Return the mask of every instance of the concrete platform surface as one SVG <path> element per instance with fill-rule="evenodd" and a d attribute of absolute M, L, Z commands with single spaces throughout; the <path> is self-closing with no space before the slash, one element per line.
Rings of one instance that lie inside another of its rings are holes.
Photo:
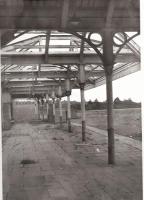
<path fill-rule="evenodd" d="M 99 134 L 100 130 L 87 130 L 87 144 L 82 144 L 81 142 L 80 127 L 74 128 L 72 133 L 56 128 L 52 125 L 48 124 L 27 124 L 15 124 L 10 131 L 3 131 L 3 200 L 142 200 L 142 170 L 141 143 L 135 145 L 135 140 L 131 139 L 131 142 L 124 142 L 124 137 L 122 138 L 116 137 L 116 166 L 111 166 L 107 164 L 107 138 L 105 134 Z"/>

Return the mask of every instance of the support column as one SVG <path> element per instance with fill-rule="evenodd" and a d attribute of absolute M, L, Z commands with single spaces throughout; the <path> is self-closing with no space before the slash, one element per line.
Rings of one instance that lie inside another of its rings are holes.
<path fill-rule="evenodd" d="M 61 100 L 62 94 L 62 90 L 61 85 L 59 85 L 58 90 L 59 104 L 59 110 L 60 122 L 60 126 L 62 129 L 62 104 Z M 60 83 L 61 83 L 61 82 L 59 79 Z"/>
<path fill-rule="evenodd" d="M 110 164 L 114 164 L 115 162 L 115 156 L 114 139 L 114 132 L 113 115 L 113 92 L 112 81 L 113 67 L 114 63 L 113 46 L 113 34 L 110 30 L 106 30 L 103 34 L 103 54 L 104 58 L 103 62 L 105 71 L 106 79 L 106 84 L 107 102 L 107 121 L 108 139 L 108 163 Z"/>
<path fill-rule="evenodd" d="M 55 99 L 53 97 L 53 122 L 55 125 Z"/>
<path fill-rule="evenodd" d="M 71 132 L 71 110 L 70 99 L 70 95 L 67 95 L 67 119 L 68 127 L 68 131 Z"/>
<path fill-rule="evenodd" d="M 85 142 L 86 140 L 85 131 L 86 133 L 86 129 L 85 114 L 85 105 L 84 90 L 84 83 L 80 83 L 80 87 L 81 99 L 81 111 L 82 115 L 81 113 L 82 125 L 82 142 Z"/>
<path fill-rule="evenodd" d="M 46 103 L 47 115 L 47 122 L 49 119 L 49 97 L 47 93 L 46 96 Z"/>
<path fill-rule="evenodd" d="M 44 98 L 41 99 L 42 111 L 42 119 L 44 122 Z"/>
<path fill-rule="evenodd" d="M 71 92 L 70 79 L 67 78 L 66 81 L 66 89 L 67 103 L 67 118 L 68 128 L 68 132 L 71 132 L 71 111 L 70 98 Z"/>
<path fill-rule="evenodd" d="M 79 83 L 80 87 L 81 101 L 81 112 L 82 128 L 82 142 L 85 142 L 86 140 L 85 132 L 86 130 L 85 113 L 85 102 L 84 93 L 85 79 L 86 81 L 85 74 L 85 69 L 84 65 L 81 64 L 79 67 Z"/>
<path fill-rule="evenodd" d="M 40 120 L 40 102 L 38 97 L 37 99 L 37 110 L 38 120 Z"/>
<path fill-rule="evenodd" d="M 15 121 L 14 120 L 13 107 L 13 99 L 11 97 L 11 104 L 10 102 L 11 112 L 11 121 Z"/>
<path fill-rule="evenodd" d="M 55 125 L 55 113 L 56 115 L 55 106 L 55 93 L 56 92 L 52 91 L 52 96 L 53 110 L 53 122 Z"/>
<path fill-rule="evenodd" d="M 60 118 L 60 126 L 62 129 L 62 105 L 61 98 L 59 98 L 59 106 Z"/>

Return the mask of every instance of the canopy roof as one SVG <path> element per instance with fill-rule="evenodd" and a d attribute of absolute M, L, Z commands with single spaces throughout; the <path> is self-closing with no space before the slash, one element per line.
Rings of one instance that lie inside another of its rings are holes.
<path fill-rule="evenodd" d="M 5 87 L 9 88 L 10 92 L 14 94 L 46 94 L 47 92 L 51 93 L 51 90 L 55 89 L 57 93 L 57 90 L 60 83 L 63 89 L 63 95 L 65 90 L 65 80 L 70 77 L 72 88 L 78 88 L 79 78 L 79 67 L 81 63 L 80 58 L 80 54 L 81 40 L 70 34 L 61 33 L 57 31 L 51 31 L 49 43 L 49 47 L 46 54 L 47 32 L 45 31 L 35 31 L 25 33 L 2 48 L 2 79 Z M 133 41 L 131 41 L 123 48 L 121 52 L 117 57 L 116 62 L 114 66 L 114 79 L 119 78 L 133 72 L 139 70 L 140 54 L 138 45 Z M 87 44 L 85 44 L 83 54 L 83 64 L 85 65 L 86 77 L 86 89 L 98 86 L 104 83 L 105 77 L 103 66 L 101 61 L 95 51 Z M 123 35 L 119 34 L 117 37 L 117 42 L 121 42 L 123 39 Z M 97 35 L 93 41 L 97 44 L 101 42 Z M 116 46 L 113 51 L 116 52 L 117 48 Z M 21 35 L 21 31 L 16 33 Z M 100 45 L 99 50 L 102 51 L 101 47 Z"/>
<path fill-rule="evenodd" d="M 101 35 L 102 30 L 112 30 L 113 33 L 118 33 L 115 37 L 115 43 L 119 44 L 124 42 L 126 36 L 128 40 L 131 32 L 139 32 L 139 1 L 131 0 L 109 0 L 40 0 L 17 0 L 13 1 L 7 0 L 0 0 L 0 21 L 2 49 L 2 79 L 3 87 L 8 89 L 14 95 L 29 95 L 34 94 L 43 95 L 47 93 L 51 94 L 52 89 L 57 92 L 59 84 L 62 86 L 63 96 L 65 95 L 65 79 L 70 78 L 72 88 L 79 88 L 79 67 L 82 63 L 85 67 L 86 75 L 86 82 L 85 89 L 93 88 L 105 83 L 105 77 L 103 65 L 99 56 L 89 44 L 85 42 L 83 52 L 83 58 L 81 61 L 81 53 L 82 41 L 79 37 L 75 37 L 75 33 L 81 34 L 85 33 L 85 37 L 90 37 L 91 42 L 98 46 L 99 51 L 103 54 L 103 50 L 101 42 L 101 37 L 94 33 L 100 33 Z M 140 51 L 138 46 L 132 39 L 123 48 L 116 57 L 114 68 L 113 79 L 117 79 L 140 69 Z M 114 55 L 117 51 L 120 45 L 114 45 Z M 127 32 L 123 35 L 122 32 Z"/>
<path fill-rule="evenodd" d="M 84 32 L 91 31 L 99 31 L 105 27 L 109 27 L 116 31 L 135 31 L 139 30 L 139 0 L 84 0 L 16 0 L 12 1 L 8 0 L 0 0 L 0 14 L 1 12 L 0 21 L 0 28 L 9 29 L 44 29 L 61 30 L 59 31 L 65 30 L 80 31 Z"/>

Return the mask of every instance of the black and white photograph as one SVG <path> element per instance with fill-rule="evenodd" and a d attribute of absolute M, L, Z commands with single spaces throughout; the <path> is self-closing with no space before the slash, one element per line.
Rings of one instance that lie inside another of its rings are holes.
<path fill-rule="evenodd" d="M 0 200 L 143 200 L 142 156 L 143 104 L 144 94 L 142 77 L 144 73 L 143 66 L 144 41 L 141 24 L 144 18 L 142 14 L 142 0 L 12 0 L 0 0 L 0 54 L 1 86 L 1 109 L 0 166 L 0 177 L 1 181 Z"/>

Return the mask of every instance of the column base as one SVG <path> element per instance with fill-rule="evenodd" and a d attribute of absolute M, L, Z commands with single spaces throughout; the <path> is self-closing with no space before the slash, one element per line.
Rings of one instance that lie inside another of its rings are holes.
<path fill-rule="evenodd" d="M 42 117 L 42 121 L 46 120 L 45 119 L 43 114 Z"/>
<path fill-rule="evenodd" d="M 71 127 L 71 120 L 69 119 L 67 120 L 68 124 L 68 132 L 72 132 Z"/>
<path fill-rule="evenodd" d="M 11 126 L 11 122 L 9 121 L 4 121 L 2 124 L 2 129 L 5 130 L 10 130 Z"/>
<path fill-rule="evenodd" d="M 85 134 L 86 126 L 86 122 L 84 121 L 82 121 L 82 142 L 85 142 L 86 140 Z"/>
<path fill-rule="evenodd" d="M 13 119 L 11 119 L 11 124 L 14 124 L 15 122 L 15 120 Z"/>
<path fill-rule="evenodd" d="M 63 125 L 62 122 L 62 116 L 60 116 L 60 127 L 61 129 Z"/>
<path fill-rule="evenodd" d="M 37 117 L 38 120 L 41 120 L 40 113 Z"/>
<path fill-rule="evenodd" d="M 47 115 L 47 122 L 49 122 L 49 115 Z"/>
<path fill-rule="evenodd" d="M 114 145 L 114 130 L 115 129 L 112 128 L 108 129 L 108 164 L 115 164 L 115 160 Z"/>
<path fill-rule="evenodd" d="M 53 122 L 55 125 L 55 115 L 53 115 Z"/>

